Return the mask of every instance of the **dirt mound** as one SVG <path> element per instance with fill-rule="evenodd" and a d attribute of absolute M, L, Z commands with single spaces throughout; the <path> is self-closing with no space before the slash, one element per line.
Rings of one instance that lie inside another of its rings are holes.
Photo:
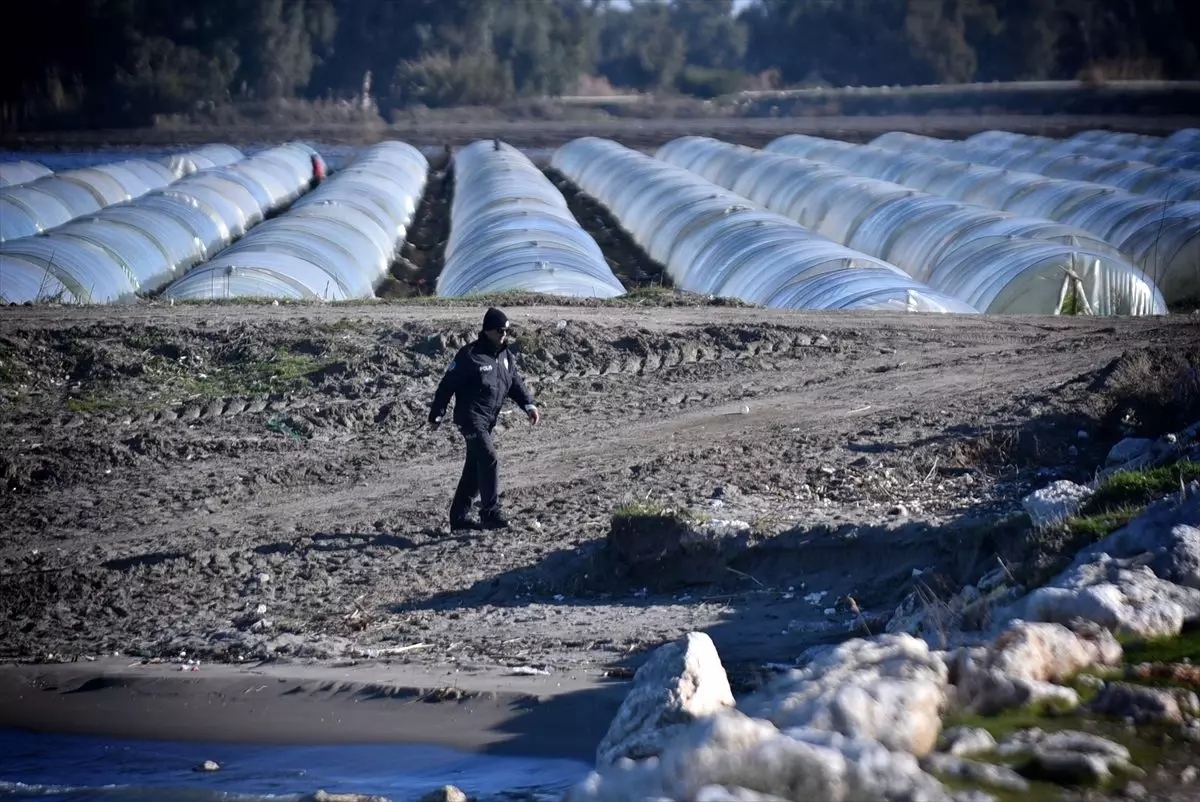
<path fill-rule="evenodd" d="M 1162 347 L 1140 347 L 1126 353 L 1108 365 L 1094 383 L 1099 395 L 1094 410 L 1109 429 L 1153 438 L 1181 429 L 1200 419 L 1200 346 L 1191 343 L 1182 348 Z"/>

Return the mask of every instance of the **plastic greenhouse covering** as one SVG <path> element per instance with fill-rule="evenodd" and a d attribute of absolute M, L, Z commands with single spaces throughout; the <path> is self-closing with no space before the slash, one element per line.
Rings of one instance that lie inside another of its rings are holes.
<path fill-rule="evenodd" d="M 205 169 L 230 165 L 245 158 L 245 154 L 235 147 L 224 144 L 209 144 L 184 153 L 174 154 L 165 157 L 159 160 L 178 178 Z"/>
<path fill-rule="evenodd" d="M 551 164 L 610 211 L 632 238 L 654 259 L 663 264 L 677 286 L 690 291 L 736 298 L 774 308 L 862 309 L 970 313 L 978 311 L 964 301 L 919 282 L 894 265 L 839 244 L 687 170 L 608 141 L 587 136 L 558 148 Z"/>
<path fill-rule="evenodd" d="M 1003 146 L 992 146 L 953 141 L 900 132 L 891 132 L 872 140 L 872 145 L 900 152 L 920 152 L 956 160 L 1027 172 L 1034 172 L 1051 177 L 1083 181 L 1118 187 L 1136 193 L 1174 201 L 1200 200 L 1200 171 L 1156 166 L 1141 162 L 1100 159 L 1055 149 L 1032 151 Z"/>
<path fill-rule="evenodd" d="M 965 141 L 972 144 L 1017 148 L 1034 151 L 1051 150 L 1076 153 L 1103 159 L 1138 161 L 1164 167 L 1172 167 L 1188 169 L 1200 169 L 1200 152 L 1178 149 L 1165 144 L 1154 147 L 1116 144 L 1076 139 L 1062 140 L 1003 131 L 984 131 L 968 137 Z"/>
<path fill-rule="evenodd" d="M 867 145 L 857 145 L 802 135 L 785 135 L 767 145 L 766 151 L 798 156 L 839 166 L 857 175 L 878 178 L 964 202 L 1036 218 L 1045 218 L 1080 228 L 1109 243 L 1146 274 L 1169 304 L 1200 295 L 1200 201 L 1174 203 L 1107 186 L 949 160 L 926 154 L 894 151 Z"/>
<path fill-rule="evenodd" d="M 454 155 L 455 190 L 451 210 L 451 228 L 442 271 L 437 280 L 437 295 L 462 296 L 505 291 L 522 291 L 571 296 L 610 298 L 623 295 L 625 290 L 607 263 L 597 243 L 577 222 L 561 193 L 523 153 L 507 144 L 490 140 L 473 142 Z"/>
<path fill-rule="evenodd" d="M 94 213 L 105 207 L 138 198 L 153 190 L 165 187 L 178 179 L 177 174 L 164 164 L 151 159 L 134 159 L 59 172 L 15 186 L 0 186 L 0 243 L 44 232 L 78 217 Z"/>
<path fill-rule="evenodd" d="M 283 214 L 265 222 L 203 264 L 174 281 L 164 290 L 163 297 L 179 299 L 272 298 L 332 300 L 373 297 L 403 243 L 425 186 L 429 163 L 416 147 L 390 140 L 360 150 L 346 166 L 335 172 Z"/>
<path fill-rule="evenodd" d="M 1168 147 L 1186 151 L 1200 152 L 1200 129 L 1196 128 L 1189 128 L 1178 131 L 1166 138 L 1165 142 Z"/>
<path fill-rule="evenodd" d="M 659 148 L 657 158 L 693 172 L 750 199 L 844 245 L 900 267 L 913 278 L 987 313 L 1055 314 L 1060 311 L 1069 285 L 1076 299 L 1082 291 L 1093 311 L 1102 314 L 1141 314 L 1165 312 L 1164 300 L 1150 281 L 1112 247 L 1083 230 L 1047 220 L 1022 217 L 916 191 L 890 182 L 859 176 L 825 164 L 700 137 L 682 137 Z"/>
<path fill-rule="evenodd" d="M 0 188 L 14 186 L 27 183 L 53 174 L 52 170 L 39 163 L 25 160 L 11 162 L 0 162 Z"/>
<path fill-rule="evenodd" d="M 110 303 L 132 300 L 136 295 L 152 293 L 231 242 L 252 225 L 295 199 L 306 189 L 311 176 L 310 148 L 290 144 L 269 149 L 216 172 L 200 171 L 130 201 L 87 212 L 42 234 L 0 243 L 0 302 L 18 303 L 54 298 L 80 303 Z"/>

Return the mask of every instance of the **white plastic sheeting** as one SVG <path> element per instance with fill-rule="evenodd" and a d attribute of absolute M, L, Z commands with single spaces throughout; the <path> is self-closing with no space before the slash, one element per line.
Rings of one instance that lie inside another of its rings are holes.
<path fill-rule="evenodd" d="M 473 142 L 454 155 L 455 188 L 451 211 L 451 229 L 444 256 L 444 265 L 437 281 L 437 295 L 462 296 L 509 291 L 537 292 L 556 295 L 609 298 L 624 295 L 624 288 L 607 263 L 597 243 L 579 226 L 561 193 L 524 154 L 507 144 L 490 140 Z"/>
<path fill-rule="evenodd" d="M 804 135 L 786 135 L 770 143 L 765 150 L 833 164 L 859 175 L 878 178 L 965 202 L 1037 218 L 1045 218 L 1081 228 L 1112 245 L 1151 279 L 1168 303 L 1200 296 L 1200 201 L 1176 203 L 1134 194 L 1117 188 L 950 160 L 923 153 L 893 151 L 868 145 L 856 145 Z"/>
<path fill-rule="evenodd" d="M 40 163 L 25 160 L 10 162 L 0 162 L 0 188 L 14 186 L 27 183 L 53 174 L 52 170 Z"/>
<path fill-rule="evenodd" d="M 1188 169 L 1200 169 L 1200 153 L 1175 148 L 1165 143 L 1152 147 L 1141 145 L 1115 144 L 1108 142 L 1074 138 L 1062 140 L 995 130 L 977 133 L 966 139 L 967 143 L 1018 148 L 1034 151 L 1045 150 L 1057 150 L 1106 159 L 1139 161 L 1164 167 L 1174 167 Z"/>
<path fill-rule="evenodd" d="M 1058 149 L 1028 150 L 1017 147 L 990 145 L 954 141 L 901 132 L 892 132 L 876 138 L 869 144 L 900 152 L 920 152 L 954 160 L 1041 174 L 1050 177 L 1089 182 L 1122 188 L 1135 193 L 1175 201 L 1200 200 L 1200 171 L 1151 165 L 1144 162 L 1101 159 Z"/>
<path fill-rule="evenodd" d="M 207 262 L 176 280 L 165 289 L 162 297 L 181 299 L 269 298 L 336 300 L 374 297 L 374 290 L 383 279 L 403 242 L 424 190 L 429 164 L 419 150 L 405 143 L 388 141 L 365 148 L 348 164 L 294 204 L 286 213 L 264 223 Z"/>
<path fill-rule="evenodd" d="M 858 309 L 974 313 L 978 310 L 959 299 L 931 288 L 890 263 L 843 246 L 691 172 L 608 141 L 585 136 L 557 149 L 551 164 L 607 209 L 652 259 L 662 263 L 677 286 L 690 291 L 737 298 L 772 308 Z"/>
<path fill-rule="evenodd" d="M 55 299 L 79 303 L 111 303 L 132 300 L 135 295 L 151 293 L 237 238 L 248 228 L 304 193 L 312 173 L 307 147 L 283 144 L 217 171 L 200 171 L 132 200 L 89 212 L 42 234 L 0 243 L 0 302 L 17 303 Z"/>
<path fill-rule="evenodd" d="M 1186 128 L 1178 131 L 1166 138 L 1165 142 L 1168 147 L 1186 151 L 1200 152 L 1200 128 Z"/>
<path fill-rule="evenodd" d="M 660 147 L 656 158 L 686 169 L 750 199 L 844 245 L 900 267 L 912 277 L 987 313 L 1058 314 L 1068 283 L 1074 288 L 1073 298 L 1083 292 L 1091 309 L 1098 314 L 1153 314 L 1167 311 L 1161 295 L 1142 273 L 1107 244 L 1084 231 L 1062 224 L 983 208 L 913 190 L 885 181 L 857 176 L 835 167 L 796 157 L 764 152 L 703 137 L 682 137 Z"/>
<path fill-rule="evenodd" d="M 178 178 L 205 169 L 230 165 L 245 158 L 245 154 L 237 148 L 226 144 L 210 144 L 182 153 L 174 154 L 161 158 L 160 162 L 167 167 Z"/>
<path fill-rule="evenodd" d="M 152 159 L 132 159 L 89 167 L 67 170 L 14 186 L 0 186 L 0 243 L 41 233 L 81 216 L 94 213 L 105 207 L 138 198 L 153 190 L 168 186 L 180 176 L 168 166 Z M 214 163 L 218 160 L 190 153 L 180 154 L 178 158 Z M 212 155 L 224 152 L 217 148 Z M 225 153 L 225 159 L 234 154 Z"/>

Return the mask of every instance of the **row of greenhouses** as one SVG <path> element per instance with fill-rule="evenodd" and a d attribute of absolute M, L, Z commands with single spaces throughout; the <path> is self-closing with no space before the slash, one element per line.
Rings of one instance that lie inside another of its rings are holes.
<path fill-rule="evenodd" d="M 1184 128 L 1166 137 L 1153 136 L 1124 132 L 1098 129 L 1081 132 L 1070 137 L 1067 142 L 1089 143 L 1158 149 L 1163 148 L 1190 151 L 1200 151 L 1200 128 Z"/>
<path fill-rule="evenodd" d="M 280 215 L 250 230 L 244 237 L 165 287 L 164 298 L 184 300 L 264 297 L 331 301 L 372 298 L 406 239 L 409 227 L 423 194 L 429 166 L 421 152 L 407 144 L 389 140 L 363 149 L 348 163 Z"/>
<path fill-rule="evenodd" d="M 1138 140 L 1106 138 L 1101 131 L 1090 137 L 1079 136 L 1063 140 L 997 130 L 990 130 L 975 134 L 965 140 L 969 144 L 991 147 L 995 146 L 1034 151 L 1054 151 L 1119 161 L 1135 161 L 1168 168 L 1195 169 L 1200 168 L 1200 150 L 1183 140 L 1172 144 L 1165 141 L 1150 145 Z"/>
<path fill-rule="evenodd" d="M 110 205 L 81 215 L 36 236 L 27 236 L 0 243 L 0 300 L 11 303 L 55 299 L 76 303 L 114 303 L 155 292 L 197 264 L 202 263 L 276 211 L 291 204 L 307 190 L 312 173 L 312 149 L 295 143 L 271 148 L 231 164 L 200 169 L 126 201 L 116 200 Z"/>
<path fill-rule="evenodd" d="M 985 313 L 1053 314 L 1061 309 L 1065 296 L 1077 297 L 1082 290 L 1090 307 L 1098 314 L 1146 314 L 1166 311 L 1164 301 L 1152 283 L 1116 250 L 1084 230 L 1050 221 L 990 210 L 880 180 L 859 176 L 826 164 L 730 144 L 702 137 L 683 137 L 661 147 L 656 156 L 742 195 L 832 240 L 900 267 L 914 278 Z"/>
<path fill-rule="evenodd" d="M 839 244 L 685 170 L 607 140 L 585 137 L 558 148 L 551 161 L 555 168 L 604 206 L 650 257 L 663 264 L 674 283 L 685 290 L 738 298 L 770 307 L 795 308 L 900 310 L 971 313 L 978 311 L 964 301 L 930 287 L 891 264 Z"/>
<path fill-rule="evenodd" d="M 607 298 L 622 295 L 625 289 L 613 273 L 596 241 L 578 224 L 562 194 L 524 154 L 504 142 L 478 141 L 458 151 L 454 161 L 454 189 L 449 236 L 444 255 L 444 266 L 436 282 L 439 296 L 460 296 L 514 290 L 563 295 Z"/>
<path fill-rule="evenodd" d="M 550 166 L 601 206 L 678 288 L 778 308 L 905 310 L 941 313 L 1163 315 L 1171 303 L 1200 296 L 1200 200 L 1192 195 L 1198 176 L 1188 169 L 1081 154 L 1095 148 L 1181 153 L 1195 141 L 1187 132 L 1161 140 L 1087 131 L 1052 152 L 1038 138 L 991 132 L 961 143 L 895 132 L 864 146 L 797 134 L 782 136 L 761 150 L 690 135 L 667 143 L 653 157 L 608 140 L 584 136 L 555 151 Z M 430 166 L 420 150 L 400 141 L 361 148 L 322 181 L 314 180 L 320 154 L 305 144 L 290 143 L 245 156 L 234 147 L 210 146 L 162 158 L 88 167 L 92 190 L 70 170 L 4 187 L 2 197 L 49 196 L 43 185 L 94 199 L 64 221 L 0 242 L 0 301 L 125 302 L 148 296 L 182 300 L 268 297 L 329 301 L 375 298 L 404 245 L 426 189 Z M 514 291 L 611 299 L 626 292 L 596 240 L 578 223 L 562 193 L 521 150 L 489 138 L 453 153 L 449 233 L 435 292 L 455 297 Z"/>
<path fill-rule="evenodd" d="M 1066 224 L 1088 232 L 1108 244 L 1144 273 L 1169 303 L 1200 296 L 1200 201 L 1172 202 L 1090 182 L 1076 181 L 948 159 L 921 152 L 900 151 L 869 145 L 859 145 L 804 135 L 788 134 L 766 145 L 766 151 L 830 164 L 860 176 L 884 180 L 968 204 Z"/>
<path fill-rule="evenodd" d="M 29 178 L 37 166 L 11 169 L 14 179 L 27 178 L 7 186 L 0 186 L 0 243 L 39 234 L 81 217 L 93 214 L 109 206 L 138 198 L 152 191 L 166 187 L 182 177 L 199 171 L 227 166 L 245 158 L 238 149 L 223 145 L 210 145 L 162 159 L 131 159 L 63 171 Z"/>
<path fill-rule="evenodd" d="M 1161 167 L 1138 161 L 1104 159 L 1056 149 L 1025 148 L 1018 145 L 989 144 L 966 141 L 960 142 L 901 132 L 891 132 L 875 139 L 869 144 L 899 152 L 920 152 L 954 160 L 1025 172 L 1038 173 L 1049 177 L 1090 182 L 1124 189 L 1134 193 L 1174 201 L 1200 200 L 1200 171 L 1173 167 Z"/>

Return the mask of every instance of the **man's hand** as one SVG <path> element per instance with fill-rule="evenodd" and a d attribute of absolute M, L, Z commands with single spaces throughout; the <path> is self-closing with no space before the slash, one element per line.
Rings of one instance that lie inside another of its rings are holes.
<path fill-rule="evenodd" d="M 540 414 L 538 410 L 535 406 L 531 406 L 526 411 L 532 425 L 537 425 L 540 419 Z"/>

